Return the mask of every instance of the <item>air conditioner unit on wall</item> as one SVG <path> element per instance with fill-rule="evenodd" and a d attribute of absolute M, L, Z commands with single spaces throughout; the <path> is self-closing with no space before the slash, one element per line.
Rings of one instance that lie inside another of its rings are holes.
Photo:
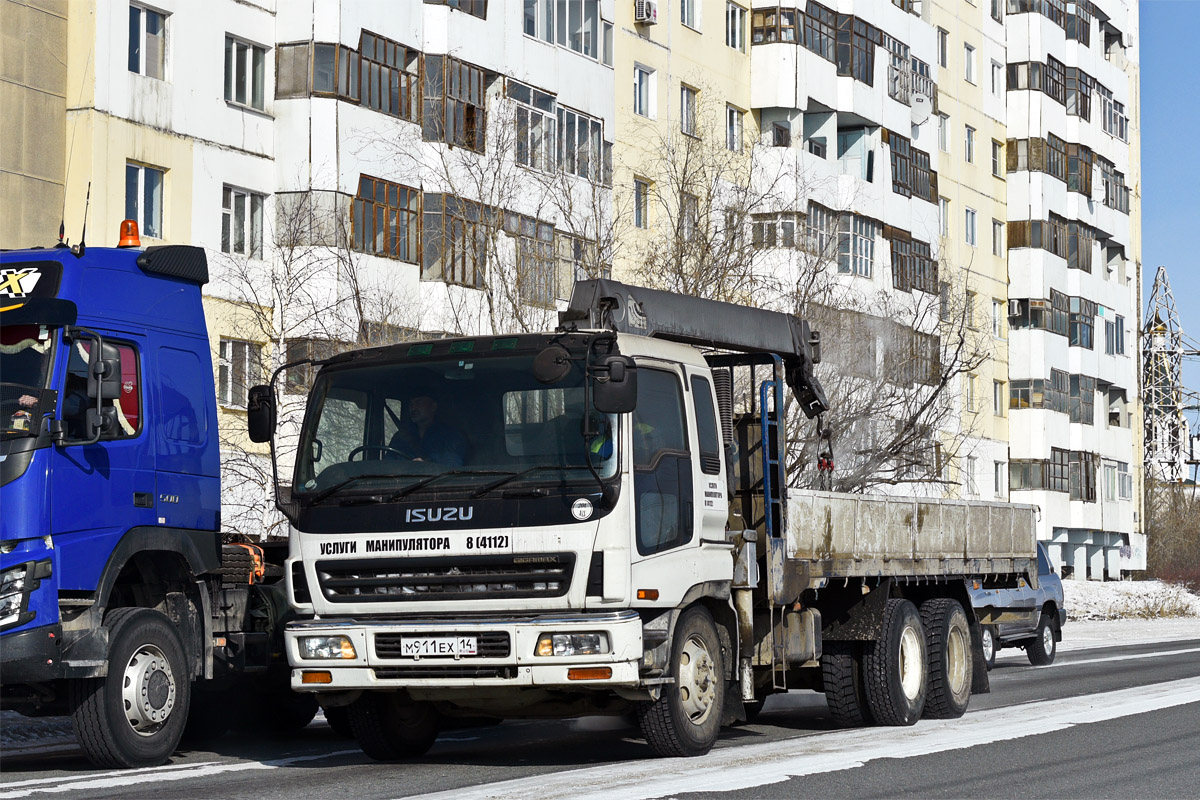
<path fill-rule="evenodd" d="M 656 0 L 635 0 L 635 21 L 641 23 L 649 25 L 653 24 L 657 24 L 657 4 Z"/>

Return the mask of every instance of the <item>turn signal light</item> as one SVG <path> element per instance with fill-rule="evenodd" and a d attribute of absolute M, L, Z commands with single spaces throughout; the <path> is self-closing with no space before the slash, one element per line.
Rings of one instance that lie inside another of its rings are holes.
<path fill-rule="evenodd" d="M 569 669 L 567 674 L 568 680 L 603 680 L 612 678 L 612 671 L 611 667 L 592 667 L 590 668 L 573 668 Z"/>
<path fill-rule="evenodd" d="M 656 601 L 659 597 L 659 590 L 655 589 L 637 589 L 637 600 L 643 600 Z"/>
<path fill-rule="evenodd" d="M 140 242 L 138 224 L 135 220 L 127 219 L 120 224 L 120 234 L 118 247 L 123 248 L 140 246 Z"/>
<path fill-rule="evenodd" d="M 307 671 L 302 674 L 302 684 L 328 684 L 332 683 L 332 676 L 330 671 Z"/>

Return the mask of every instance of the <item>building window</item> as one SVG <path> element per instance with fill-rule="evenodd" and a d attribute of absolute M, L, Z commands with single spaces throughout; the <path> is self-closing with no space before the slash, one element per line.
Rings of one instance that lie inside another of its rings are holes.
<path fill-rule="evenodd" d="M 681 14 L 680 19 L 683 24 L 690 28 L 698 30 L 699 26 L 698 0 L 680 0 L 680 10 Z"/>
<path fill-rule="evenodd" d="M 1123 141 L 1127 141 L 1128 125 L 1124 104 L 1114 100 L 1112 92 L 1101 84 L 1096 83 L 1096 89 L 1100 99 L 1101 118 L 1102 128 L 1106 133 Z"/>
<path fill-rule="evenodd" d="M 241 340 L 222 338 L 219 344 L 218 390 L 220 403 L 226 406 L 242 408 L 246 405 L 248 387 L 262 382 L 261 350 L 258 344 Z"/>
<path fill-rule="evenodd" d="M 1002 171 L 1004 163 L 1003 154 L 1003 144 L 993 139 L 991 143 L 992 165 L 992 173 L 994 177 L 1003 179 L 1003 173 Z"/>
<path fill-rule="evenodd" d="M 1105 324 L 1106 342 L 1106 354 L 1113 355 L 1125 355 L 1125 341 L 1124 318 L 1120 315 L 1116 315 L 1113 320 L 1106 320 Z"/>
<path fill-rule="evenodd" d="M 486 19 L 487 11 L 487 4 L 488 0 L 424 0 L 424 4 L 437 5 L 444 5 L 482 19 Z"/>
<path fill-rule="evenodd" d="M 991 331 L 994 338 L 1003 338 L 1003 328 L 1004 310 L 1002 301 L 992 299 Z"/>
<path fill-rule="evenodd" d="M 486 122 L 484 72 L 481 68 L 448 56 L 426 55 L 425 62 L 423 120 L 423 137 L 425 141 L 443 142 L 481 152 L 485 150 Z"/>
<path fill-rule="evenodd" d="M 642 229 L 648 228 L 648 219 L 650 184 L 646 181 L 634 178 L 634 221 L 635 227 Z"/>
<path fill-rule="evenodd" d="M 726 45 L 745 54 L 746 51 L 746 28 L 747 10 L 736 4 L 728 1 L 726 17 Z"/>
<path fill-rule="evenodd" d="M 948 67 L 948 31 L 938 27 L 937 34 L 937 59 L 939 67 Z"/>
<path fill-rule="evenodd" d="M 920 290 L 931 294 L 938 292 L 938 264 L 932 258 L 929 244 L 910 238 L 893 235 L 890 241 L 893 278 L 893 286 L 902 291 Z"/>
<path fill-rule="evenodd" d="M 221 252 L 242 254 L 255 259 L 263 258 L 263 219 L 264 195 L 251 193 L 225 185 L 222 192 L 222 217 Z"/>
<path fill-rule="evenodd" d="M 357 100 L 361 94 L 361 103 L 367 107 L 414 122 L 420 119 L 419 98 L 419 67 L 420 53 L 392 40 L 364 31 L 360 38 L 360 55 L 356 60 L 351 52 L 344 57 L 339 46 L 338 69 L 339 97 L 348 94 Z M 361 93 L 356 85 L 361 74 Z M 344 85 L 348 91 L 342 91 Z"/>
<path fill-rule="evenodd" d="M 693 135 L 697 134 L 696 121 L 697 101 L 698 95 L 697 90 L 682 84 L 680 96 L 680 126 L 683 133 Z"/>
<path fill-rule="evenodd" d="M 543 307 L 553 307 L 557 297 L 556 274 L 556 262 L 553 225 L 538 220 L 532 217 L 505 212 L 504 231 L 516 240 L 517 289 L 520 299 L 528 304 Z"/>
<path fill-rule="evenodd" d="M 939 284 L 939 308 L 938 317 L 941 322 L 949 322 L 951 314 L 950 305 L 950 285 L 947 281 Z"/>
<path fill-rule="evenodd" d="M 495 230 L 495 210 L 478 203 L 447 194 L 426 194 L 423 199 L 423 230 L 425 238 L 422 249 L 422 279 L 438 280 L 471 288 L 482 288 L 484 283 L 491 231 Z"/>
<path fill-rule="evenodd" d="M 261 110 L 265 109 L 265 69 L 266 49 L 226 35 L 225 42 L 225 68 L 224 91 L 225 101 Z"/>
<path fill-rule="evenodd" d="M 838 226 L 838 215 L 829 209 L 810 200 L 805 221 L 806 249 L 821 260 L 831 259 L 833 255 L 832 248 L 837 241 L 836 237 Z"/>
<path fill-rule="evenodd" d="M 1003 257 L 1004 253 L 1004 223 L 997 220 L 992 220 L 992 242 L 993 246 L 992 251 L 994 256 Z"/>
<path fill-rule="evenodd" d="M 592 59 L 600 59 L 607 65 L 611 66 L 612 23 L 600 19 L 600 0 L 575 0 L 569 4 L 554 0 L 524 0 L 524 33 L 552 44 L 565 47 Z M 441 0 L 450 4 L 458 0 Z"/>
<path fill-rule="evenodd" d="M 1047 487 L 1049 491 L 1066 492 L 1070 491 L 1070 451 L 1052 447 L 1049 468 L 1049 479 Z"/>
<path fill-rule="evenodd" d="M 516 125 L 516 160 L 520 165 L 543 171 L 553 171 L 557 163 L 556 156 L 558 148 L 557 119 L 557 104 L 554 96 L 508 78 L 506 87 L 508 96 L 516 105 L 515 121 Z"/>
<path fill-rule="evenodd" d="M 976 129 L 970 126 L 965 126 L 965 159 L 967 163 L 974 163 L 975 139 Z"/>
<path fill-rule="evenodd" d="M 1084 375 L 1070 374 L 1069 379 L 1068 412 L 1071 422 L 1087 425 L 1094 425 L 1094 404 L 1096 384 L 1096 378 Z"/>
<path fill-rule="evenodd" d="M 949 116 L 943 113 L 938 113 L 938 138 L 939 148 L 942 152 L 949 153 L 949 142 L 950 138 L 949 131 Z"/>
<path fill-rule="evenodd" d="M 964 79 L 971 84 L 976 84 L 976 50 L 971 44 L 964 44 Z"/>
<path fill-rule="evenodd" d="M 559 105 L 558 112 L 558 161 L 562 171 L 599 183 L 607 183 L 611 159 L 611 148 L 604 142 L 601 121 Z"/>
<path fill-rule="evenodd" d="M 641 66 L 634 66 L 634 87 L 633 109 L 635 114 L 653 119 L 653 105 L 654 71 Z"/>
<path fill-rule="evenodd" d="M 965 459 L 965 464 L 963 472 L 964 488 L 967 495 L 973 497 L 978 495 L 978 489 L 976 476 L 978 459 L 974 456 L 967 456 Z"/>
<path fill-rule="evenodd" d="M 874 240 L 876 233 L 876 224 L 873 220 L 853 214 L 842 214 L 838 221 L 838 271 L 868 278 L 872 276 L 874 253 Z"/>
<path fill-rule="evenodd" d="M 996 417 L 1004 417 L 1004 409 L 1006 405 L 1005 387 L 1004 382 L 998 381 L 993 381 L 993 412 Z"/>
<path fill-rule="evenodd" d="M 165 37 L 166 15 L 152 10 L 134 5 L 129 6 L 128 71 L 161 80 L 165 78 Z"/>
<path fill-rule="evenodd" d="M 972 246 L 977 246 L 977 219 L 976 211 L 968 207 L 965 210 L 965 221 L 964 234 L 966 243 Z"/>
<path fill-rule="evenodd" d="M 863 128 L 851 128 L 837 131 L 837 154 L 841 174 L 851 175 L 865 181 L 871 182 L 873 178 L 869 141 L 867 129 Z"/>
<path fill-rule="evenodd" d="M 1076 346 L 1091 350 L 1093 346 L 1093 339 L 1094 321 L 1096 314 L 1096 303 L 1077 296 L 1071 296 L 1069 302 L 1069 315 L 1068 336 L 1069 346 Z"/>
<path fill-rule="evenodd" d="M 1079 500 L 1085 502 L 1096 502 L 1096 496 L 1097 470 L 1099 458 L 1095 453 L 1076 451 L 1069 451 L 1068 458 L 1070 500 Z"/>
<path fill-rule="evenodd" d="M 1001 461 L 994 461 L 994 484 L 995 498 L 1005 498 L 1004 481 L 1006 472 L 1005 463 Z"/>
<path fill-rule="evenodd" d="M 789 125 L 778 123 L 772 123 L 772 146 L 777 147 L 791 147 L 791 131 Z"/>
<path fill-rule="evenodd" d="M 1132 500 L 1132 476 L 1130 472 L 1129 464 L 1125 462 L 1117 462 L 1118 492 L 1118 498 L 1121 500 Z"/>
<path fill-rule="evenodd" d="M 977 329 L 979 321 L 977 314 L 978 310 L 978 296 L 976 292 L 970 290 L 966 290 L 965 295 L 965 320 L 968 327 L 972 329 Z"/>
<path fill-rule="evenodd" d="M 950 216 L 948 199 L 943 197 L 939 197 L 940 234 L 945 237 L 949 235 Z"/>
<path fill-rule="evenodd" d="M 990 13 L 992 19 L 998 22 L 1003 22 L 1004 4 L 1004 0 L 990 0 Z"/>
<path fill-rule="evenodd" d="M 998 98 L 1002 96 L 1004 89 L 1004 73 L 1003 64 L 992 60 L 991 65 L 991 83 L 990 87 L 992 95 Z"/>
<path fill-rule="evenodd" d="M 126 164 L 125 209 L 125 218 L 137 221 L 140 235 L 151 238 L 163 238 L 163 193 L 164 171 L 153 167 L 130 163 Z"/>
<path fill-rule="evenodd" d="M 351 219 L 353 250 L 412 263 L 420 263 L 420 226 L 421 220 L 420 193 L 417 189 L 361 175 L 357 196 L 353 201 Z"/>
<path fill-rule="evenodd" d="M 734 152 L 741 152 L 743 147 L 743 124 L 744 112 L 732 106 L 727 106 L 726 121 L 726 128 L 727 138 L 726 145 L 728 149 Z"/>
<path fill-rule="evenodd" d="M 700 201 L 696 195 L 685 192 L 680 195 L 679 220 L 679 234 L 681 242 L 692 242 L 698 238 L 700 231 Z"/>

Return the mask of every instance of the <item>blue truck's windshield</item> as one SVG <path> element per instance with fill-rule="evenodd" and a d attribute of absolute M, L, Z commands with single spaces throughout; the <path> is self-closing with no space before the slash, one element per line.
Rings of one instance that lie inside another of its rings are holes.
<path fill-rule="evenodd" d="M 588 459 L 602 478 L 616 474 L 615 417 L 592 412 L 589 429 L 597 433 L 585 438 L 584 369 L 578 361 L 563 380 L 548 387 L 535 380 L 530 354 L 358 366 L 326 370 L 315 384 L 297 458 L 293 495 L 311 499 L 327 496 L 330 492 L 389 491 L 404 497 L 409 491 L 458 489 L 483 490 L 493 483 L 506 488 L 562 480 L 594 483 Z"/>
<path fill-rule="evenodd" d="M 0 429 L 6 435 L 29 435 L 38 432 L 31 421 L 40 404 L 46 388 L 52 362 L 54 336 L 46 326 L 22 325 L 0 326 L 0 415 Z"/>

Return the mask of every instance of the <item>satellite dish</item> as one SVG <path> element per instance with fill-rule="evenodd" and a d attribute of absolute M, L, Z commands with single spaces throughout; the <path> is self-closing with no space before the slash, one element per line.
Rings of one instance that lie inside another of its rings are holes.
<path fill-rule="evenodd" d="M 911 121 L 913 125 L 919 126 L 925 123 L 929 118 L 932 112 L 932 105 L 929 97 L 920 93 L 913 93 L 911 97 Z"/>

